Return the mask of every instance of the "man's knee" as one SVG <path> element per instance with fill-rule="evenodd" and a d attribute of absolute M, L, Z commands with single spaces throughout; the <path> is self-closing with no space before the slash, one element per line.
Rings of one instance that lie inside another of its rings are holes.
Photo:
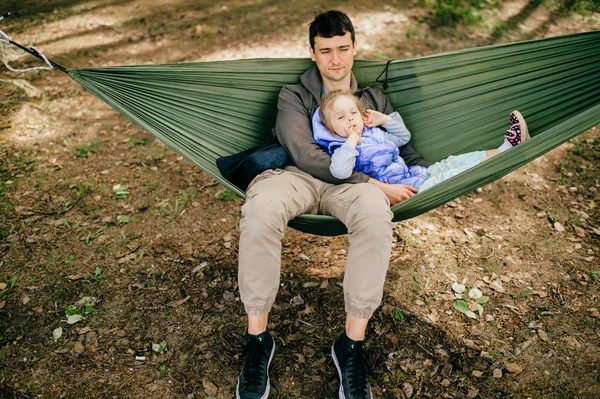
<path fill-rule="evenodd" d="M 348 210 L 349 221 L 357 221 L 363 219 L 369 220 L 377 224 L 383 222 L 391 222 L 393 217 L 393 213 L 390 208 L 390 204 L 385 195 L 379 188 L 371 184 L 361 184 L 360 190 L 357 190 L 353 197 Z"/>
<path fill-rule="evenodd" d="M 261 192 L 255 194 L 248 198 L 242 208 L 243 225 L 248 226 L 255 226 L 258 233 L 266 225 L 279 230 L 283 230 L 287 224 L 288 220 L 286 209 L 285 200 L 273 193 L 267 192 L 263 193 Z"/>

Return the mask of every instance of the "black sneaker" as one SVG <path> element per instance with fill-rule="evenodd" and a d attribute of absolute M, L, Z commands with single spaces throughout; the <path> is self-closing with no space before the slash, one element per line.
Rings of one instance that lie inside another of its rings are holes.
<path fill-rule="evenodd" d="M 246 334 L 245 338 L 244 359 L 243 369 L 238 379 L 236 394 L 236 399 L 264 399 L 268 398 L 270 389 L 270 381 L 268 371 L 275 349 L 275 344 L 271 335 L 266 331 L 259 335 L 254 335 Z"/>
<path fill-rule="evenodd" d="M 332 356 L 336 366 L 340 378 L 339 399 L 372 399 L 371 389 L 368 383 L 367 374 L 367 362 L 366 353 L 364 347 L 364 341 L 354 341 L 348 338 L 344 332 L 332 345 Z"/>

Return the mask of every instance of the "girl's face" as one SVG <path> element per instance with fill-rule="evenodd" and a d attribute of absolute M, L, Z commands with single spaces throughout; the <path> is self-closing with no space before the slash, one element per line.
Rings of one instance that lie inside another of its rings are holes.
<path fill-rule="evenodd" d="M 342 95 L 335 99 L 329 111 L 329 120 L 334 132 L 340 136 L 347 137 L 353 132 L 359 135 L 361 134 L 364 127 L 364 124 L 361 113 L 356 104 L 352 99 L 345 95 Z"/>

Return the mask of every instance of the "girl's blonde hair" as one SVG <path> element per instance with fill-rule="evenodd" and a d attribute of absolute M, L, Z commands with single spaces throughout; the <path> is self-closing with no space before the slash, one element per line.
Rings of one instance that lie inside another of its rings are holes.
<path fill-rule="evenodd" d="M 333 105 L 336 99 L 342 96 L 346 96 L 350 98 L 354 101 L 358 108 L 361 115 L 364 113 L 365 107 L 361 100 L 354 95 L 351 91 L 339 90 L 331 91 L 327 93 L 322 96 L 322 100 L 320 113 L 321 119 L 326 128 L 330 131 L 334 133 L 331 123 L 330 116 Z"/>

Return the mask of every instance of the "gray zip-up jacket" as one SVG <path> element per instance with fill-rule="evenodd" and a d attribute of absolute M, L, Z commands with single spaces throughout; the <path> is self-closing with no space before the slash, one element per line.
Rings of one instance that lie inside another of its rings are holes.
<path fill-rule="evenodd" d="M 319 106 L 323 89 L 323 84 L 319 70 L 315 65 L 301 76 L 301 83 L 293 85 L 284 86 L 279 94 L 278 109 L 274 134 L 287 151 L 294 164 L 303 171 L 325 182 L 337 184 L 368 182 L 369 176 L 355 170 L 348 179 L 338 179 L 333 176 L 330 171 L 331 158 L 327 150 L 317 144 L 313 138 L 312 129 L 312 117 Z M 379 89 L 369 88 L 358 90 L 357 82 L 352 74 L 351 79 L 351 90 L 362 100 L 366 107 L 388 115 L 395 111 L 386 96 Z M 423 160 L 420 154 L 414 150 L 410 142 L 400 148 L 400 155 L 408 166 L 419 165 L 426 167 L 432 164 Z"/>

